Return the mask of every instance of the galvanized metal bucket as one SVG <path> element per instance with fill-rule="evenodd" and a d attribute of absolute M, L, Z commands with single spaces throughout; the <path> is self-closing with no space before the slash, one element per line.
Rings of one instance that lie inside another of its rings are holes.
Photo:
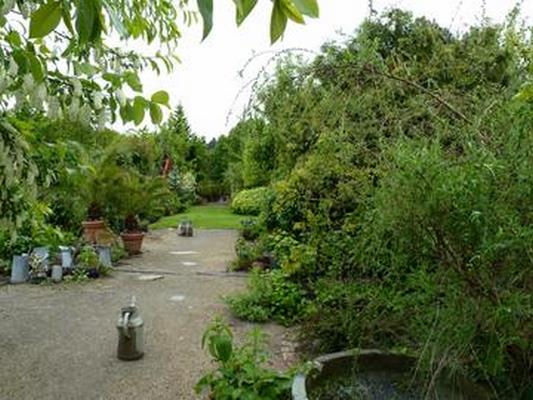
<path fill-rule="evenodd" d="M 21 255 L 17 255 L 13 256 L 12 263 L 10 283 L 14 284 L 23 283 L 29 280 L 29 259 L 28 254 L 23 254 Z"/>
<path fill-rule="evenodd" d="M 99 258 L 101 264 L 107 267 L 112 267 L 111 247 L 102 245 L 97 245 L 96 248 Z"/>
<path fill-rule="evenodd" d="M 74 267 L 73 262 L 72 248 L 71 248 L 67 246 L 59 246 L 61 261 L 62 268 L 66 270 L 70 270 Z"/>

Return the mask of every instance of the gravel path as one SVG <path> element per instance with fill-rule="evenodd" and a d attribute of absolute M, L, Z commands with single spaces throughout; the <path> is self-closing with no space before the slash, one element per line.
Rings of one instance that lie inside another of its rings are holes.
<path fill-rule="evenodd" d="M 245 288 L 246 280 L 237 274 L 225 274 L 227 264 L 234 256 L 235 232 L 219 230 L 197 231 L 195 238 L 179 238 L 173 230 L 151 232 L 145 240 L 143 255 L 129 259 L 116 269 L 112 277 L 83 284 L 66 284 L 47 286 L 23 285 L 8 285 L 0 287 L 0 399 L 144 399 L 194 399 L 193 388 L 196 381 L 211 365 L 208 357 L 200 347 L 201 335 L 211 319 L 217 314 L 226 316 L 231 322 L 237 337 L 241 338 L 252 325 L 231 320 L 220 297 Z M 126 304 L 132 295 L 136 296 L 140 311 L 145 321 L 146 341 L 146 355 L 140 361 L 124 362 L 116 359 L 117 334 L 115 324 L 121 306 Z M 287 356 L 287 332 L 277 325 L 262 325 L 270 335 L 274 366 L 284 369 Z M 153 281 L 141 281 L 139 277 L 160 272 L 165 278 Z"/>

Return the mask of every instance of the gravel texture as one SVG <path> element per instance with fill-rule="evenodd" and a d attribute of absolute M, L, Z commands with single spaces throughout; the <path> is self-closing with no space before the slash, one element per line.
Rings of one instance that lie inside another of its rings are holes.
<path fill-rule="evenodd" d="M 40 286 L 26 284 L 0 286 L 0 399 L 180 399 L 194 399 L 193 388 L 196 381 L 211 365 L 209 358 L 200 346 L 201 335 L 211 319 L 216 315 L 223 315 L 230 319 L 237 337 L 241 338 L 252 325 L 231 319 L 220 297 L 244 289 L 247 281 L 239 274 L 225 274 L 227 264 L 233 257 L 236 232 L 226 230 L 196 231 L 193 238 L 178 237 L 174 229 L 152 232 L 145 239 L 143 255 L 128 259 L 118 267 L 111 277 L 82 284 L 63 284 Z M 145 323 L 146 348 L 145 355 L 141 360 L 129 362 L 120 361 L 116 358 L 117 332 L 115 326 L 120 308 L 128 303 L 131 296 L 135 296 Z M 274 367 L 285 368 L 291 357 L 287 345 L 288 332 L 279 326 L 267 324 L 262 327 L 269 333 Z M 163 275 L 162 279 L 139 281 L 141 274 Z"/>

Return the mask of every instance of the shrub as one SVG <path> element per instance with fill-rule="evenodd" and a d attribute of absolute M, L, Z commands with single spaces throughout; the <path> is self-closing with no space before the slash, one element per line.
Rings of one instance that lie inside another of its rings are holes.
<path fill-rule="evenodd" d="M 304 317 L 308 311 L 309 302 L 305 296 L 305 292 L 299 285 L 289 280 L 289 276 L 280 270 L 265 271 L 255 270 L 252 273 L 249 284 L 249 292 L 227 297 L 226 301 L 233 313 L 239 318 L 253 322 L 263 322 L 270 319 L 274 320 L 283 325 L 290 325 Z"/>
<path fill-rule="evenodd" d="M 77 264 L 75 270 L 79 270 L 78 274 L 82 275 L 81 271 L 88 277 L 93 278 L 97 278 L 101 276 L 107 276 L 111 273 L 111 269 L 101 263 L 97 252 L 94 247 L 87 245 L 80 250 L 80 252 L 77 257 Z"/>
<path fill-rule="evenodd" d="M 512 99 L 529 77 L 523 72 L 531 68 L 531 38 L 519 25 L 517 8 L 503 25 L 474 27 L 460 36 L 432 22 L 395 9 L 365 22 L 356 36 L 343 43 L 326 45 L 313 62 L 303 65 L 292 58 L 282 63 L 257 95 L 257 109 L 273 134 L 276 161 L 270 175 L 275 193 L 267 199 L 261 217 L 267 231 L 260 238 L 282 266 L 279 271 L 253 277 L 249 294 L 229 301 L 232 308 L 240 316 L 259 319 L 295 315 L 287 304 L 272 306 L 279 301 L 273 293 L 274 281 L 281 276 L 283 290 L 312 300 L 302 332 L 305 338 L 320 339 L 327 349 L 361 346 L 408 349 L 420 355 L 422 370 L 461 372 L 477 380 L 488 381 L 497 398 L 525 398 L 532 393 L 530 378 L 533 367 L 532 314 L 533 227 L 532 106 Z"/>
<path fill-rule="evenodd" d="M 195 388 L 196 393 L 208 392 L 209 398 L 220 400 L 249 399 L 280 400 L 289 399 L 292 375 L 279 373 L 264 366 L 268 359 L 268 355 L 265 351 L 265 334 L 257 329 L 251 331 L 243 345 L 239 347 L 234 346 L 233 334 L 228 326 L 219 320 L 215 320 L 205 332 L 202 339 L 202 347 L 207 349 L 217 364 L 217 369 L 204 375 L 198 382 Z"/>
<path fill-rule="evenodd" d="M 236 194 L 233 199 L 231 205 L 231 209 L 235 214 L 244 215 L 257 215 L 261 212 L 265 205 L 269 196 L 270 196 L 272 192 L 270 188 L 266 187 L 259 187 L 257 188 L 244 190 Z"/>
<path fill-rule="evenodd" d="M 248 241 L 252 241 L 258 239 L 260 235 L 262 228 L 260 224 L 258 223 L 256 219 L 247 219 L 241 221 L 241 227 L 240 234 L 243 239 Z"/>
<path fill-rule="evenodd" d="M 242 271 L 243 270 L 251 270 L 253 262 L 263 255 L 262 247 L 260 243 L 251 241 L 244 240 L 244 238 L 239 238 L 236 243 L 235 246 L 237 257 L 232 264 L 232 270 Z"/>
<path fill-rule="evenodd" d="M 119 243 L 114 243 L 111 247 L 111 253 L 112 263 L 117 263 L 128 255 L 127 251 L 122 247 L 124 246 L 117 244 Z"/>
<path fill-rule="evenodd" d="M 531 275 L 532 259 L 524 254 L 532 254 L 533 247 L 532 202 L 533 173 L 527 162 L 532 140 L 520 133 L 525 127 L 493 139 L 497 151 L 484 146 L 467 146 L 461 156 L 452 157 L 434 141 L 402 141 L 392 146 L 378 186 L 364 215 L 358 217 L 360 229 L 354 243 L 352 266 L 331 280 L 319 282 L 315 287 L 315 311 L 304 327 L 307 338 L 319 338 L 327 350 L 355 346 L 406 347 L 418 352 L 427 372 L 437 363 L 451 371 L 465 373 L 475 379 L 489 380 L 505 398 L 520 398 L 527 390 L 527 371 L 531 371 L 533 348 L 531 344 Z"/>

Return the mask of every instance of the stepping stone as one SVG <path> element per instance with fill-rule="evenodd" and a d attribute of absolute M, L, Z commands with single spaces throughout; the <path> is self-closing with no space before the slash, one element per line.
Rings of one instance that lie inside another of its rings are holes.
<path fill-rule="evenodd" d="M 163 275 L 156 275 L 150 274 L 148 275 L 142 275 L 138 277 L 138 280 L 143 281 L 153 281 L 161 279 L 165 278 L 164 277 Z"/>
<path fill-rule="evenodd" d="M 182 262 L 182 265 L 187 266 L 195 266 L 198 264 L 195 262 L 190 262 L 184 261 L 186 262 Z"/>
<path fill-rule="evenodd" d="M 181 295 L 175 295 L 170 298 L 170 301 L 176 302 L 180 302 L 184 300 L 185 300 L 185 296 Z"/>
<path fill-rule="evenodd" d="M 198 252 L 194 251 L 171 251 L 170 254 L 177 255 L 189 255 L 198 254 Z"/>

